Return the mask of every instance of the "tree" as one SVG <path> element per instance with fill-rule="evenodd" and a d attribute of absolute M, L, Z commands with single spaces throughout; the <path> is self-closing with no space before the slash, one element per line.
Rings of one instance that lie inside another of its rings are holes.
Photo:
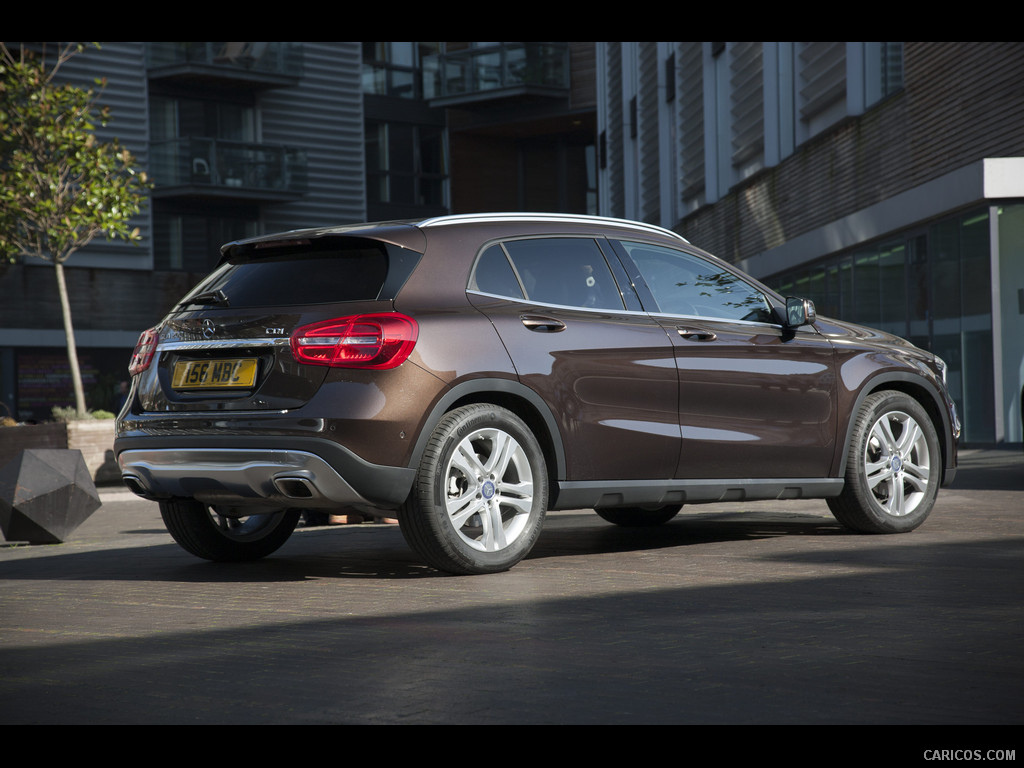
<path fill-rule="evenodd" d="M 98 92 L 54 80 L 59 69 L 69 58 L 85 49 L 82 44 L 72 43 L 60 48 L 51 67 L 47 64 L 45 53 L 37 55 L 22 45 L 17 52 L 0 42 L 0 258 L 12 262 L 21 257 L 38 258 L 54 264 L 77 411 L 83 416 L 86 410 L 63 265 L 74 253 L 103 233 L 107 239 L 141 240 L 138 228 L 131 228 L 130 219 L 140 212 L 150 186 L 145 174 L 134 170 L 135 158 L 116 141 L 99 142 L 94 132 L 96 125 L 107 125 L 110 110 L 97 104 Z"/>

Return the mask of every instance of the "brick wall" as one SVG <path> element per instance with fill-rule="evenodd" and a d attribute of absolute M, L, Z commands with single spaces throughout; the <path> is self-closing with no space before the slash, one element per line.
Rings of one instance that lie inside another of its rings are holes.
<path fill-rule="evenodd" d="M 982 158 L 1024 155 L 1024 43 L 905 43 L 904 88 L 863 115 L 846 119 L 797 148 L 795 155 L 735 186 L 727 197 L 685 218 L 677 228 L 697 245 L 733 262 L 779 245 L 792 238 Z"/>

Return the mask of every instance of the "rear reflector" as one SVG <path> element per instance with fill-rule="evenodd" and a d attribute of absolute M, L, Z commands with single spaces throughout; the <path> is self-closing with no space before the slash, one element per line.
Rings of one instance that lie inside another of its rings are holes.
<path fill-rule="evenodd" d="M 293 356 L 300 363 L 337 367 L 371 369 L 388 369 L 397 367 L 409 357 L 417 341 L 418 325 L 411 317 L 397 313 L 381 313 L 345 317 L 319 322 L 296 329 L 289 338 Z"/>
<path fill-rule="evenodd" d="M 154 356 L 159 340 L 159 335 L 155 328 L 150 328 L 142 333 L 134 350 L 129 366 L 129 375 L 134 376 L 146 370 L 150 365 Z"/>

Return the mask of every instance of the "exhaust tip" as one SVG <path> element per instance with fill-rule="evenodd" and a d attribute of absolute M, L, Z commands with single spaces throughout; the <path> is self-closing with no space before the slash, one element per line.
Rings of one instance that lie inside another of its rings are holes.
<path fill-rule="evenodd" d="M 308 499 L 313 498 L 317 495 L 313 486 L 307 479 L 299 477 L 280 477 L 274 479 L 274 484 L 277 489 L 283 496 L 293 499 Z"/>
<path fill-rule="evenodd" d="M 147 499 L 152 498 L 152 496 L 149 491 L 138 477 L 133 475 L 123 475 L 122 480 L 125 486 L 134 493 L 139 496 Z"/>

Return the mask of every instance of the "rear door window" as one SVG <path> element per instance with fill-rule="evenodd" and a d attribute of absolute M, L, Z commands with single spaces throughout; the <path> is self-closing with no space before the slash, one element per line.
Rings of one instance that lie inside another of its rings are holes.
<path fill-rule="evenodd" d="M 624 310 L 623 300 L 601 248 L 592 238 L 538 238 L 509 241 L 487 248 L 478 262 L 470 287 L 481 292 L 537 303 L 577 308 Z"/>

